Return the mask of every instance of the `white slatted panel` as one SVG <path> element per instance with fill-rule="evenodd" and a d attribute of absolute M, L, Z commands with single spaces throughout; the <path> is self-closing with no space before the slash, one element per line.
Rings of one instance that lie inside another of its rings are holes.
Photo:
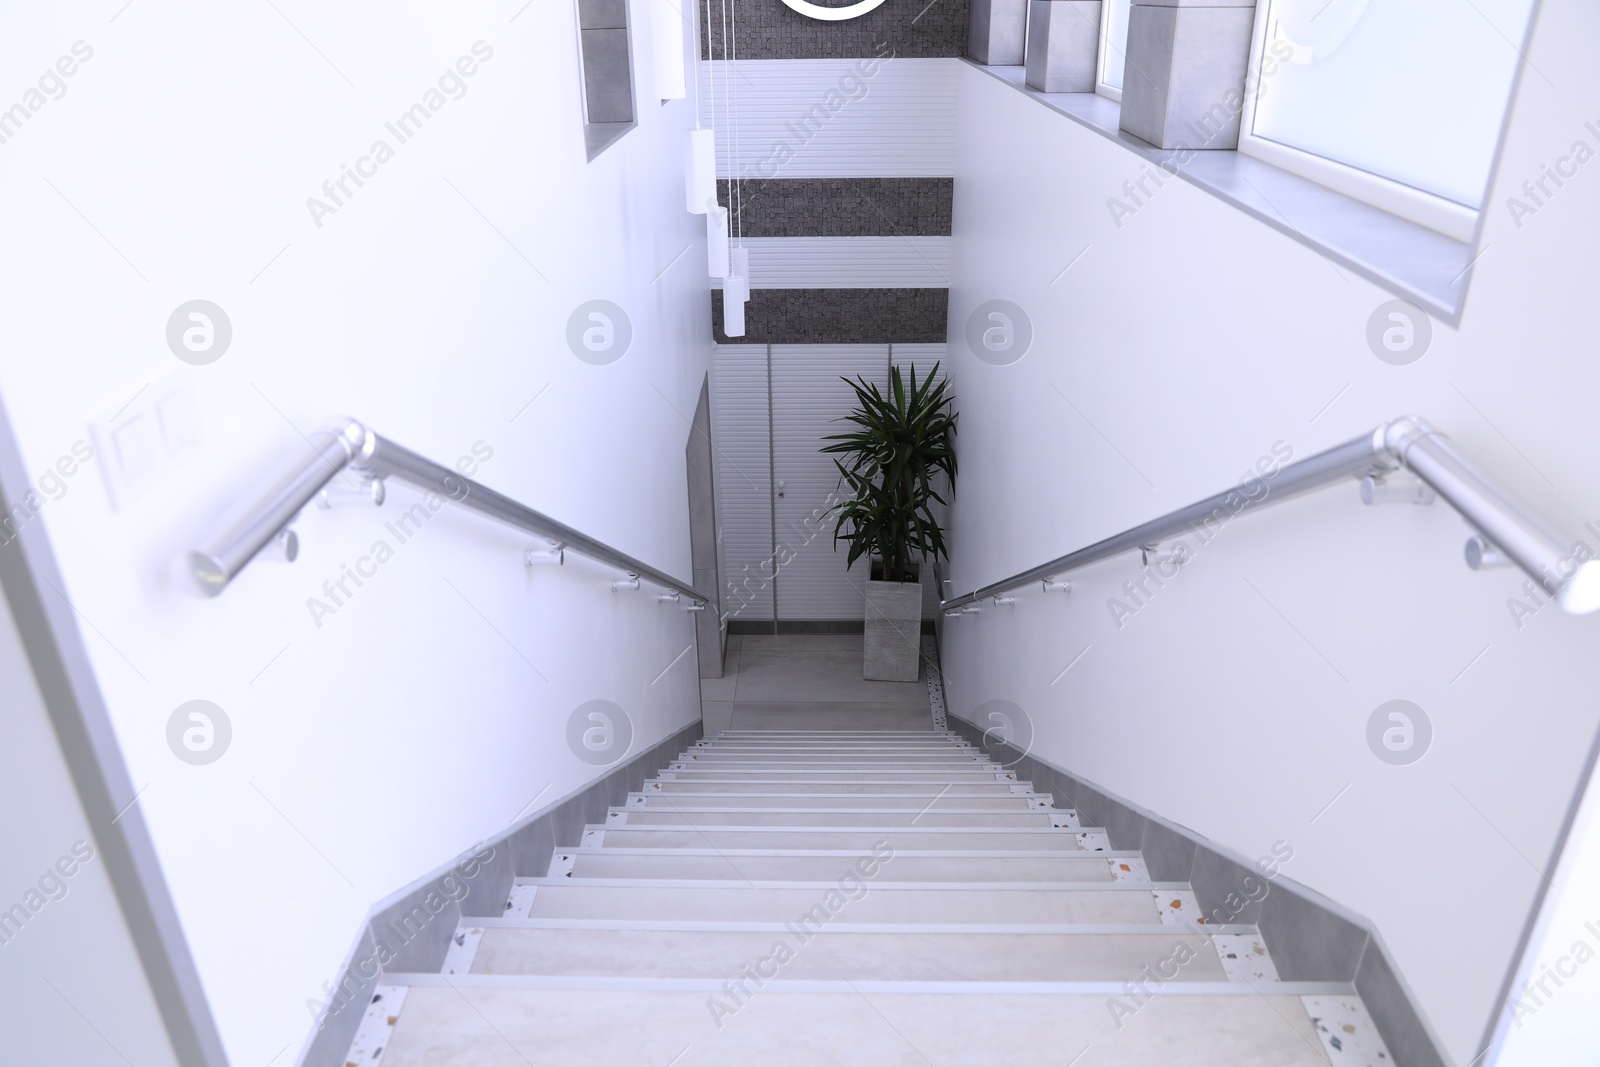
<path fill-rule="evenodd" d="M 956 88 L 960 60 L 947 58 L 902 58 L 880 63 L 872 76 L 860 75 L 858 59 L 741 60 L 736 64 L 700 63 L 702 123 L 712 124 L 711 96 L 715 79 L 718 175 L 732 175 L 735 143 L 725 105 L 735 87 L 739 112 L 737 146 L 743 176 L 756 178 L 849 177 L 953 177 Z"/>
<path fill-rule="evenodd" d="M 826 288 L 949 288 L 952 239 L 948 236 L 855 236 L 851 237 L 791 237 L 745 238 L 743 244 L 749 249 L 751 286 L 758 289 Z M 721 280 L 712 280 L 713 288 L 721 288 Z"/>
<path fill-rule="evenodd" d="M 917 370 L 919 383 L 927 371 L 931 370 L 936 362 L 940 365 L 940 376 L 946 376 L 947 364 L 947 345 L 942 343 L 930 344 L 897 344 L 892 345 L 892 365 L 904 368 L 915 366 Z"/>
<path fill-rule="evenodd" d="M 713 366 L 712 417 L 717 491 L 718 538 L 722 570 L 722 605 L 729 618 L 743 620 L 773 619 L 773 597 L 770 563 L 772 544 L 767 365 L 765 344 L 715 347 Z"/>
<path fill-rule="evenodd" d="M 947 377 L 947 344 L 894 344 L 892 348 L 892 365 L 902 368 L 902 373 L 909 387 L 909 368 L 915 366 L 919 383 L 938 362 L 940 378 Z M 925 563 L 924 580 L 924 617 L 937 616 L 939 596 L 951 593 L 948 588 L 941 590 L 936 587 L 931 564 Z M 934 513 L 949 538 L 949 508 L 934 504 Z M 948 500 L 953 499 L 947 486 L 940 486 L 940 493 Z M 959 398 L 956 407 L 959 412 Z"/>
<path fill-rule="evenodd" d="M 832 538 L 833 521 L 812 515 L 827 506 L 838 488 L 838 474 L 831 457 L 819 453 L 823 437 L 849 428 L 835 421 L 856 406 L 854 393 L 841 377 L 860 375 L 881 386 L 886 378 L 889 354 L 887 345 L 774 345 L 772 358 L 775 478 L 784 484 L 784 495 L 776 503 L 778 541 L 795 553 L 779 570 L 778 609 L 780 620 L 848 620 L 864 618 L 864 588 L 868 564 L 864 559 L 847 573 L 845 546 L 835 553 Z"/>

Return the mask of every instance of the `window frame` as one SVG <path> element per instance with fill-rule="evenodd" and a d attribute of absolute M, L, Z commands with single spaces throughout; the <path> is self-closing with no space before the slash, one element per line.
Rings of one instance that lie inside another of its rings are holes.
<path fill-rule="evenodd" d="M 573 0 L 574 23 L 579 91 L 579 106 L 587 161 L 592 161 L 638 126 L 641 117 L 639 80 L 635 54 L 636 49 L 634 0 L 620 0 L 623 26 L 604 29 L 621 29 L 625 36 L 627 61 L 625 73 L 630 114 L 627 120 L 594 120 L 590 113 L 590 83 L 595 73 L 590 70 L 589 57 L 585 49 L 584 0 Z"/>
<path fill-rule="evenodd" d="M 1111 6 L 1114 0 L 1102 0 L 1101 9 L 1100 39 L 1096 65 L 1095 87 L 1094 93 L 1120 103 L 1122 99 L 1122 89 L 1106 82 L 1107 61 L 1113 48 L 1110 36 Z M 1128 0 L 1130 8 L 1130 22 L 1132 1 Z M 1126 83 L 1126 72 L 1122 80 Z"/>
<path fill-rule="evenodd" d="M 1261 91 L 1268 33 L 1276 0 L 1259 0 L 1256 8 L 1237 151 L 1314 182 L 1336 192 L 1465 243 L 1474 242 L 1484 206 L 1471 207 L 1382 175 L 1270 139 L 1253 132 L 1258 95 Z"/>

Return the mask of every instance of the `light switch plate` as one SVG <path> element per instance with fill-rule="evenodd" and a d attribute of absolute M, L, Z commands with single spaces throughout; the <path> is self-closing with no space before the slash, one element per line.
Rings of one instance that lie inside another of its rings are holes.
<path fill-rule="evenodd" d="M 88 427 L 113 511 L 122 511 L 202 445 L 203 437 L 198 401 L 190 376 L 185 371 L 177 371 L 138 390 L 132 400 L 92 421 Z"/>

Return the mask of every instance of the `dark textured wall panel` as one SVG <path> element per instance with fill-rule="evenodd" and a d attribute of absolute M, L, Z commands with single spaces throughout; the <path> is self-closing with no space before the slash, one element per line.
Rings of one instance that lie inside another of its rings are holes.
<path fill-rule="evenodd" d="M 740 184 L 744 235 L 750 237 L 854 236 L 949 236 L 952 232 L 953 178 L 927 177 L 837 178 L 799 179 L 747 179 Z M 728 180 L 719 180 L 719 202 L 732 207 L 734 203 Z"/>
<path fill-rule="evenodd" d="M 861 289 L 754 289 L 746 309 L 746 335 L 731 339 L 722 334 L 722 291 L 712 290 L 713 339 L 722 344 L 744 343 L 799 344 L 942 343 L 946 340 L 948 289 Z"/>
<path fill-rule="evenodd" d="M 816 20 L 797 13 L 778 0 L 762 0 L 758 3 L 740 3 L 737 7 L 737 33 L 729 32 L 739 59 L 858 58 L 892 54 L 901 58 L 964 57 L 967 49 L 969 0 L 888 0 L 880 7 L 857 18 L 835 22 Z M 733 22 L 731 8 L 713 0 L 708 26 L 706 4 L 698 4 L 702 30 L 702 58 L 723 57 L 724 22 Z M 815 0 L 825 7 L 849 6 L 853 0 Z"/>

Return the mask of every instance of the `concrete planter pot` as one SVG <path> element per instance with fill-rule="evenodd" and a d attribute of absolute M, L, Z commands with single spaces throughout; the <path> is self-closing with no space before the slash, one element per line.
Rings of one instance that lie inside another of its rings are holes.
<path fill-rule="evenodd" d="M 975 62 L 986 65 L 1023 65 L 1028 11 L 1028 0 L 971 0 L 969 11 L 969 32 L 968 55 Z"/>
<path fill-rule="evenodd" d="M 920 658 L 920 640 L 923 594 L 920 580 L 896 583 L 874 579 L 867 581 L 864 640 L 864 660 L 863 677 L 868 680 L 915 681 L 919 678 Z"/>
<path fill-rule="evenodd" d="M 1048 93 L 1090 93 L 1095 90 L 1102 0 L 1030 0 L 1030 14 L 1025 57 L 1025 82 L 1028 87 Z"/>
<path fill-rule="evenodd" d="M 1131 8 L 1126 51 L 1127 64 L 1119 120 L 1121 130 L 1164 150 L 1237 150 L 1243 108 L 1247 66 L 1255 15 L 1255 0 L 1134 0 Z"/>

